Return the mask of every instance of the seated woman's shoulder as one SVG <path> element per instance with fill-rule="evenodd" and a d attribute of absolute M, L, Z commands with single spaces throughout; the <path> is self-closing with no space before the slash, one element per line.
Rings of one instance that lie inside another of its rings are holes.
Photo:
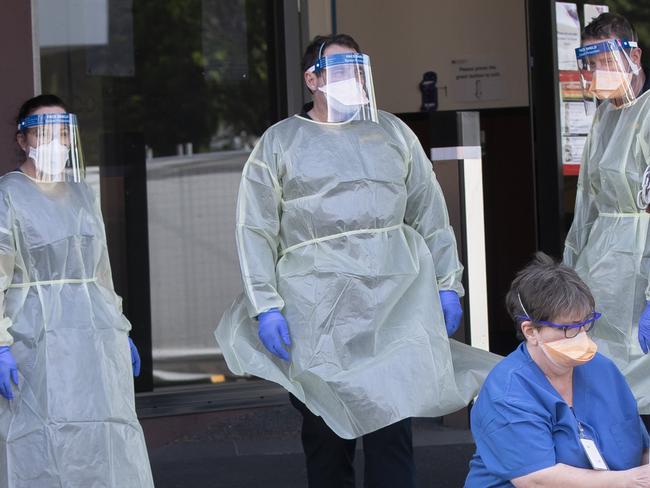
<path fill-rule="evenodd" d="M 578 368 L 585 368 L 589 370 L 595 374 L 608 374 L 613 375 L 617 377 L 621 377 L 623 376 L 621 372 L 614 362 L 609 358 L 603 354 L 597 352 L 592 360 L 581 366 L 578 366 Z"/>
<path fill-rule="evenodd" d="M 513 377 L 528 377 L 531 361 L 527 356 L 523 350 L 524 345 L 522 344 L 511 353 L 502 359 L 490 372 L 485 380 L 484 387 L 495 389 L 507 389 Z"/>
<path fill-rule="evenodd" d="M 585 364 L 590 364 L 595 365 L 601 367 L 616 367 L 614 362 L 606 356 L 597 351 L 592 360 Z"/>

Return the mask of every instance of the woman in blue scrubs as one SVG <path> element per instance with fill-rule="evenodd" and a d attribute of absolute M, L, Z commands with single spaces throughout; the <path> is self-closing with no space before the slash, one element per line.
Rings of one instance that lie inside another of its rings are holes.
<path fill-rule="evenodd" d="M 650 487 L 650 466 L 648 462 L 649 436 L 639 417 L 636 402 L 622 374 L 610 360 L 596 352 L 596 345 L 587 334 L 599 316 L 590 290 L 573 270 L 541 253 L 516 276 L 506 297 L 506 305 L 515 322 L 522 344 L 491 371 L 471 412 L 471 426 L 477 449 L 470 463 L 470 472 L 465 484 L 467 488 L 514 487 Z"/>

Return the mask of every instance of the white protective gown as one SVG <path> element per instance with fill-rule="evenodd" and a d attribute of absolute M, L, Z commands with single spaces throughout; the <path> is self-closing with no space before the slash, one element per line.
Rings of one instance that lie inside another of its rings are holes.
<path fill-rule="evenodd" d="M 254 149 L 243 171 L 237 210 L 237 241 L 245 293 L 226 311 L 215 334 L 230 369 L 236 374 L 249 373 L 281 384 L 324 420 L 340 437 L 355 438 L 411 416 L 440 416 L 464 407 L 475 395 L 498 356 L 448 340 L 438 293 L 440 289 L 463 293 L 461 278 L 463 270 L 441 190 L 418 139 L 404 123 L 391 114 L 380 112 L 379 122 L 319 123 L 296 115 L 268 128 Z M 291 335 L 290 362 L 284 362 L 268 352 L 258 338 L 256 316 L 272 308 L 279 308 L 287 319 Z M 452 355 L 461 366 L 454 368 Z"/>
<path fill-rule="evenodd" d="M 646 92 L 633 105 L 618 109 L 608 101 L 599 106 L 584 150 L 578 183 L 574 220 L 565 243 L 564 263 L 574 268 L 590 288 L 595 298 L 597 310 L 603 314 L 593 330 L 593 336 L 599 347 L 599 351 L 613 360 L 625 376 L 636 397 L 640 414 L 650 414 L 650 356 L 643 354 L 637 339 L 639 317 L 650 297 L 648 282 L 650 271 L 650 242 L 648 228 L 650 214 L 637 208 L 636 197 L 641 187 L 643 173 L 650 162 L 650 92 Z"/>
<path fill-rule="evenodd" d="M 152 487 L 153 483 L 143 433 L 136 417 L 132 370 L 128 341 L 129 323 L 121 311 L 121 300 L 114 292 L 101 213 L 92 190 L 86 183 L 38 183 L 18 171 L 0 177 L 0 300 L 0 345 L 10 345 L 19 370 L 19 387 L 14 387 L 14 400 L 0 399 L 0 488 L 133 488 Z"/>

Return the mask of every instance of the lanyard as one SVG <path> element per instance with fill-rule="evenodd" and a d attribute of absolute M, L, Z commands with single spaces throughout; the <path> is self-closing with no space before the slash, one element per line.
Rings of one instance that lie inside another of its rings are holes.
<path fill-rule="evenodd" d="M 571 410 L 577 423 L 579 434 L 579 440 L 585 453 L 589 460 L 591 465 L 594 470 L 609 470 L 609 469 L 594 440 L 587 435 L 582 424 L 575 414 L 573 407 L 570 407 Z"/>

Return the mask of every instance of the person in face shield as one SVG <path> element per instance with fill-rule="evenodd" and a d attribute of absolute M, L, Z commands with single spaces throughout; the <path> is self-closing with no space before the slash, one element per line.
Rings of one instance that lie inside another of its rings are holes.
<path fill-rule="evenodd" d="M 237 209 L 237 244 L 245 292 L 224 315 L 214 333 L 230 369 L 237 374 L 250 374 L 279 383 L 291 393 L 291 401 L 303 415 L 302 437 L 310 487 L 354 486 L 355 438 L 363 437 L 366 487 L 411 487 L 415 484 L 410 416 L 437 417 L 462 408 L 473 398 L 496 357 L 447 338 L 459 327 L 462 311 L 459 298 L 463 293 L 461 265 L 443 196 L 429 161 L 414 133 L 397 117 L 376 109 L 370 60 L 349 35 L 316 37 L 307 49 L 303 60 L 304 80 L 314 99 L 301 113 L 276 124 L 264 133 L 243 169 Z M 451 358 L 462 360 L 463 367 L 455 368 Z"/>
<path fill-rule="evenodd" d="M 76 116 L 66 112 L 63 102 L 54 95 L 42 95 L 26 101 L 19 112 L 16 140 L 24 158 L 18 169 L 0 177 L 0 396 L 0 487 L 53 486 L 86 487 L 95 486 L 154 487 L 143 433 L 135 413 L 133 377 L 139 375 L 140 361 L 136 347 L 128 336 L 131 326 L 122 313 L 120 297 L 114 292 L 102 215 L 97 197 L 84 180 L 84 166 Z"/>
<path fill-rule="evenodd" d="M 502 487 L 608 487 L 650 487 L 650 468 L 648 461 L 649 436 L 640 418 L 634 397 L 622 374 L 611 360 L 597 352 L 597 345 L 591 338 L 601 325 L 593 296 L 587 286 L 571 268 L 555 262 L 545 254 L 539 252 L 534 260 L 517 274 L 506 296 L 506 306 L 515 323 L 517 335 L 524 342 L 490 372 L 471 411 L 471 428 L 476 446 L 465 488 Z"/>
<path fill-rule="evenodd" d="M 605 12 L 585 28 L 577 55 L 588 97 L 596 98 L 598 105 L 591 130 L 586 142 L 578 182 L 574 219 L 565 243 L 563 262 L 574 268 L 591 289 L 603 316 L 593 336 L 601 352 L 613 360 L 625 376 L 633 391 L 641 413 L 650 415 L 650 358 L 646 355 L 650 341 L 650 285 L 650 241 L 648 204 L 650 200 L 650 85 L 641 64 L 641 50 L 638 46 L 636 33 L 630 23 L 619 15 Z"/>

